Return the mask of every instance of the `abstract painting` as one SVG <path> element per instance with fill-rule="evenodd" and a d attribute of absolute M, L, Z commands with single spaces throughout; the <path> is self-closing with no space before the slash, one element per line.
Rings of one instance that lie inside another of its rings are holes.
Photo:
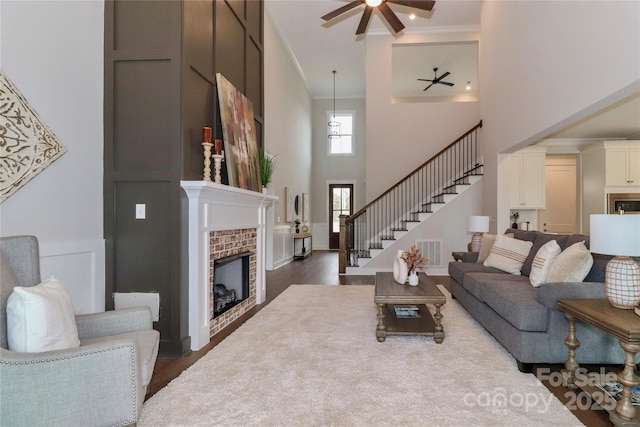
<path fill-rule="evenodd" d="M 253 109 L 253 104 L 225 78 L 218 72 L 216 78 L 217 83 L 223 134 L 223 140 L 229 185 L 258 192 L 262 192 L 261 185 L 259 162 L 259 155 Z"/>
<path fill-rule="evenodd" d="M 0 69 L 0 204 L 67 151 L 55 135 L 42 120 L 19 91 Z"/>

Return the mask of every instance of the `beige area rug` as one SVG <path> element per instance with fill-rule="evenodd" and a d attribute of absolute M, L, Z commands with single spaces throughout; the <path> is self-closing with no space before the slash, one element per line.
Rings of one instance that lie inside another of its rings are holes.
<path fill-rule="evenodd" d="M 570 426 L 583 425 L 533 375 L 520 373 L 513 358 L 447 294 L 443 323 L 446 335 L 443 344 L 434 344 L 432 337 L 388 337 L 384 344 L 377 341 L 375 335 L 377 309 L 373 302 L 374 286 L 345 286 L 293 285 L 196 363 L 144 404 L 138 426 L 145 426 L 457 426 Z"/>

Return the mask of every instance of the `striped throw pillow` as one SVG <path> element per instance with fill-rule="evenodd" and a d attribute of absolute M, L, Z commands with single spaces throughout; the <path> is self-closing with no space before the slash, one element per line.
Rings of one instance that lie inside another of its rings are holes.
<path fill-rule="evenodd" d="M 497 235 L 496 240 L 487 259 L 485 261 L 483 265 L 496 268 L 514 275 L 521 275 L 520 271 L 528 255 L 533 244 L 532 242 L 512 238 L 502 235 Z"/>

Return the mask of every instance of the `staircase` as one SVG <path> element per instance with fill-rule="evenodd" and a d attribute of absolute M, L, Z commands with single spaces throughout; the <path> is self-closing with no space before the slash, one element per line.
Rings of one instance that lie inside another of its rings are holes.
<path fill-rule="evenodd" d="M 480 180 L 482 176 L 482 167 L 478 134 L 483 122 L 479 123 L 364 207 L 353 215 L 341 217 L 339 265 L 339 274 L 364 274 L 358 271 L 376 257 L 392 246 L 394 242 L 425 221 L 436 211 L 442 208 L 460 194 L 464 189 Z"/>

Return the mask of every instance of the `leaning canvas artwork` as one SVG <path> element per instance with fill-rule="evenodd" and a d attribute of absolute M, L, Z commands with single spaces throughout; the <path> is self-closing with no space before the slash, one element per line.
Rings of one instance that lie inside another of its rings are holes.
<path fill-rule="evenodd" d="M 56 136 L 40 118 L 24 97 L 0 69 L 0 204 L 66 152 L 66 148 L 62 145 Z"/>
<path fill-rule="evenodd" d="M 252 103 L 225 78 L 218 72 L 216 76 L 224 142 L 224 146 L 229 184 L 233 186 L 258 192 L 262 192 L 261 187 L 259 161 L 259 155 L 253 109 Z"/>

